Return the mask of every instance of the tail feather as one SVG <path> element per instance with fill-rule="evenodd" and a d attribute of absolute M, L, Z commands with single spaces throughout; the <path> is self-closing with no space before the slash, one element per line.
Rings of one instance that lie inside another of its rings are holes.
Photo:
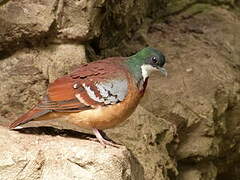
<path fill-rule="evenodd" d="M 22 124 L 24 124 L 30 121 L 46 114 L 50 112 L 51 112 L 51 110 L 45 109 L 40 109 L 36 107 L 30 110 L 26 113 L 21 116 L 15 121 L 11 124 L 10 124 L 9 128 L 13 129 Z"/>

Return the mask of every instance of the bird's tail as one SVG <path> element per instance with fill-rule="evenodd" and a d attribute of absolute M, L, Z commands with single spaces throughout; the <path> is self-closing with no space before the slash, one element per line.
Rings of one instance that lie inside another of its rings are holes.
<path fill-rule="evenodd" d="M 30 110 L 26 113 L 19 117 L 17 120 L 10 124 L 9 128 L 13 129 L 22 124 L 24 124 L 39 117 L 44 115 L 50 112 L 52 110 L 45 109 L 41 109 L 37 107 L 34 107 L 34 108 Z"/>

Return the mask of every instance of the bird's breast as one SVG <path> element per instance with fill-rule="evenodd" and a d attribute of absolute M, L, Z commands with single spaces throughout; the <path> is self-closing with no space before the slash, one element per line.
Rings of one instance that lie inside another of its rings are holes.
<path fill-rule="evenodd" d="M 117 125 L 125 120 L 132 114 L 139 103 L 140 100 L 142 96 L 142 92 L 136 86 L 133 81 L 129 81 L 128 89 L 128 93 L 124 100 L 123 101 L 116 104 L 104 106 L 100 106 L 95 109 L 92 109 L 83 111 L 76 113 L 71 113 L 68 118 L 67 121 L 80 127 L 90 129 L 92 128 L 103 129 L 111 128 Z"/>

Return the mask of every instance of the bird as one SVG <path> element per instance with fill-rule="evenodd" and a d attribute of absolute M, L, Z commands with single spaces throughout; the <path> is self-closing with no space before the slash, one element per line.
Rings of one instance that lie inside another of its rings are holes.
<path fill-rule="evenodd" d="M 102 135 L 103 130 L 114 127 L 124 121 L 133 113 L 144 94 L 147 86 L 149 77 L 153 71 L 159 71 L 165 75 L 167 75 L 167 71 L 164 67 L 165 61 L 165 57 L 161 51 L 151 47 L 145 47 L 131 56 L 127 57 L 110 57 L 81 65 L 70 73 L 59 78 L 49 84 L 46 94 L 41 101 L 30 110 L 21 116 L 8 127 L 11 129 L 15 129 L 21 125 L 33 121 L 40 121 L 63 118 L 65 122 L 70 123 L 79 127 L 92 130 L 97 139 L 103 146 L 110 145 L 114 146 L 114 143 L 104 138 Z"/>

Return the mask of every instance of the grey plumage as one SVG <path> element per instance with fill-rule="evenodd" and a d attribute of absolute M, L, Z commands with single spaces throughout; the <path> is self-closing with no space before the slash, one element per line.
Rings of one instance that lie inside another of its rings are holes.
<path fill-rule="evenodd" d="M 102 97 L 97 97 L 95 93 L 90 87 L 83 84 L 83 86 L 90 98 L 91 98 L 95 101 L 100 102 L 102 102 L 107 105 L 110 104 L 115 104 L 120 101 L 123 101 L 127 94 L 128 88 L 128 84 L 127 80 L 123 79 L 116 79 L 118 80 L 114 80 L 98 83 L 96 83 L 95 86 L 96 86 L 99 93 Z"/>
<path fill-rule="evenodd" d="M 87 92 L 87 93 L 89 96 L 89 97 L 98 102 L 104 102 L 104 99 L 102 98 L 97 97 L 94 92 L 93 89 L 92 91 L 90 87 L 85 85 L 84 83 L 83 86 Z"/>

